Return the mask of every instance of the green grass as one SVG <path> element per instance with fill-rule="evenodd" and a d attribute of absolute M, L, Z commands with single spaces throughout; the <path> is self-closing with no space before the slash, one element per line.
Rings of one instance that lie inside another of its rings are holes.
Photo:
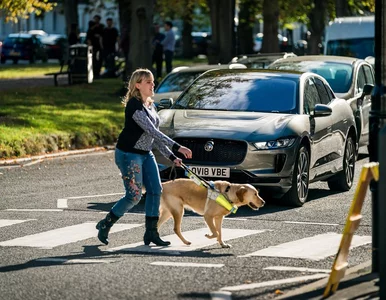
<path fill-rule="evenodd" d="M 46 73 L 56 72 L 60 70 L 60 66 L 59 63 L 39 63 L 35 64 L 15 64 L 17 65 L 10 64 L 4 65 L 0 65 L 0 79 L 24 78 L 31 77 L 35 77 L 42 76 Z M 173 59 L 173 67 L 184 66 L 188 66 L 198 64 L 203 64 L 207 63 L 207 59 L 200 59 L 196 57 L 192 60 L 182 59 Z"/>
<path fill-rule="evenodd" d="M 116 141 L 124 122 L 124 110 L 121 101 L 124 85 L 120 78 L 114 79 L 103 79 L 95 81 L 91 84 L 53 87 L 26 87 L 1 91 L 0 96 L 0 159 L 23 157 L 64 150 L 85 148 L 112 144 Z M 54 72 L 59 70 L 58 64 L 42 64 L 26 65 L 0 65 L 0 79 L 7 78 L 37 77 L 49 72 Z M 192 65 L 206 63 L 206 60 L 197 59 L 191 60 L 175 59 L 172 66 Z"/>
<path fill-rule="evenodd" d="M 59 63 L 48 63 L 42 64 L 32 64 L 0 65 L 0 79 L 4 79 L 21 78 L 31 77 L 44 76 L 45 73 L 56 72 L 60 70 L 60 66 Z"/>
<path fill-rule="evenodd" d="M 0 95 L 0 158 L 20 157 L 39 154 L 61 150 L 85 148 L 95 146 L 100 146 L 114 143 L 123 125 L 124 118 L 123 107 L 121 103 L 121 93 L 123 85 L 121 79 L 102 79 L 91 84 L 77 85 L 69 87 L 51 87 L 25 88 L 21 90 L 4 91 Z"/>

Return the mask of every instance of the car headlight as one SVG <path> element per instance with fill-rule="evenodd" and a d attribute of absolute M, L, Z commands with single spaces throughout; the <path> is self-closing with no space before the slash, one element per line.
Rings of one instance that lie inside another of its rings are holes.
<path fill-rule="evenodd" d="M 271 141 L 263 142 L 257 142 L 253 143 L 257 150 L 264 150 L 277 149 L 289 147 L 293 145 L 295 141 L 295 138 L 284 138 L 280 139 Z"/>

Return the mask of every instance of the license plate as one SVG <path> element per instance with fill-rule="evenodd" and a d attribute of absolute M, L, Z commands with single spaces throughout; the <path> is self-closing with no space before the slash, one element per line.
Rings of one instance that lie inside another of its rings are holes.
<path fill-rule="evenodd" d="M 200 176 L 207 177 L 212 177 L 229 178 L 230 176 L 230 168 L 215 167 L 199 166 L 189 166 L 189 170 L 190 169 L 195 173 Z"/>
<path fill-rule="evenodd" d="M 10 51 L 10 56 L 20 56 L 20 52 L 12 51 Z"/>

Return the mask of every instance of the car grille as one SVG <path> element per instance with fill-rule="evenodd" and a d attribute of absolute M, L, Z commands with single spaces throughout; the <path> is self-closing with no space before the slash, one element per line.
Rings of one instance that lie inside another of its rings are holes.
<path fill-rule="evenodd" d="M 208 165 L 224 165 L 222 164 L 235 165 L 240 164 L 244 159 L 246 155 L 247 151 L 247 143 L 243 141 L 227 140 L 218 139 L 200 138 L 176 138 L 175 140 L 180 144 L 191 149 L 193 154 L 192 159 L 183 159 L 187 163 L 201 164 Z M 205 150 L 205 146 L 209 141 L 213 142 L 213 150 L 209 151 Z"/>

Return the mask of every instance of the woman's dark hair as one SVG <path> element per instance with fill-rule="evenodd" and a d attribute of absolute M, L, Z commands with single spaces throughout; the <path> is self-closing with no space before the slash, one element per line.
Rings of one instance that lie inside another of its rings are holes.
<path fill-rule="evenodd" d="M 166 21 L 165 24 L 169 26 L 171 29 L 173 26 L 172 22 L 168 21 Z"/>

